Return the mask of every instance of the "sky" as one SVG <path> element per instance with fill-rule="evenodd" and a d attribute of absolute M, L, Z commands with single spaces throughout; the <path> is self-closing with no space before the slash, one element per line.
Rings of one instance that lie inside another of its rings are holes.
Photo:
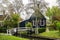
<path fill-rule="evenodd" d="M 49 7 L 56 6 L 57 4 L 56 0 L 45 0 L 49 5 Z M 26 5 L 28 2 L 28 0 L 23 0 L 23 3 Z"/>
<path fill-rule="evenodd" d="M 50 7 L 58 5 L 57 2 L 57 0 L 45 0 L 48 4 L 49 2 L 49 7 Z"/>
<path fill-rule="evenodd" d="M 55 5 L 59 6 L 58 5 L 56 0 L 44 0 L 48 3 L 48 7 L 52 8 L 52 6 L 57 6 Z M 28 0 L 23 0 L 23 4 L 26 5 L 28 2 Z M 46 16 L 47 20 L 48 19 L 50 18 Z"/>
<path fill-rule="evenodd" d="M 56 0 L 45 0 L 48 4 L 48 5 L 51 9 L 53 5 L 54 6 L 58 5 Z M 24 11 L 21 15 L 22 18 L 25 19 L 26 19 L 26 15 L 27 16 L 25 12 Z M 23 0 L 23 4 L 25 5 L 28 4 L 28 0 Z M 0 0 L 0 4 L 2 1 L 3 0 Z M 11 3 L 13 0 L 10 0 Z M 5 7 L 7 6 L 3 4 Z M 23 14 L 25 15 L 22 15 Z"/>
<path fill-rule="evenodd" d="M 45 0 L 48 4 L 49 2 L 49 7 L 56 6 L 57 4 L 56 5 L 56 0 Z M 26 5 L 28 2 L 28 0 L 23 0 L 24 5 Z M 0 0 L 0 4 L 2 1 L 3 0 Z M 14 0 L 9 0 L 12 1 Z"/>

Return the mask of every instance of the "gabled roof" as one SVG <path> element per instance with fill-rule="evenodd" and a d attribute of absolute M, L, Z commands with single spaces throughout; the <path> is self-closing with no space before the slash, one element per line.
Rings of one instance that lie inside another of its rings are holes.
<path fill-rule="evenodd" d="M 0 16 L 0 22 L 2 22 L 8 18 L 12 18 L 7 14 L 3 15 L 5 14 L 1 15 Z"/>
<path fill-rule="evenodd" d="M 35 16 L 37 15 L 33 13 L 30 18 L 34 18 L 33 19 L 37 17 L 38 18 L 43 19 L 41 18 L 45 18 L 44 15 L 43 16 L 40 12 L 38 16 Z"/>

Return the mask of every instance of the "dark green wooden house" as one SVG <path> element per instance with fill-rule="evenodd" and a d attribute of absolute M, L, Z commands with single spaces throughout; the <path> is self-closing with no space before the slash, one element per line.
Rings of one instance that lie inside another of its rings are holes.
<path fill-rule="evenodd" d="M 30 18 L 26 20 L 21 22 L 20 25 L 20 27 L 25 27 L 25 25 L 27 22 L 31 22 L 33 26 L 33 28 L 38 27 L 36 26 L 40 27 L 44 27 L 45 29 L 46 25 L 46 17 L 45 19 L 44 15 L 40 14 L 37 16 L 33 13 Z"/>

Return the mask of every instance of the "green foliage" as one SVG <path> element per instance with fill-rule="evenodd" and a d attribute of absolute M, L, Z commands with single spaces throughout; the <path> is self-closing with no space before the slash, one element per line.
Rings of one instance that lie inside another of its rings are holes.
<path fill-rule="evenodd" d="M 57 22 L 56 24 L 57 28 L 59 31 L 60 33 L 60 22 Z"/>
<path fill-rule="evenodd" d="M 9 28 L 13 27 L 13 23 L 11 19 L 9 20 L 4 20 L 4 26 L 8 26 L 6 27 Z"/>
<path fill-rule="evenodd" d="M 39 33 L 45 32 L 46 28 L 40 28 L 38 29 Z"/>
<path fill-rule="evenodd" d="M 14 24 L 18 24 L 20 16 L 18 15 L 20 14 L 12 14 L 11 16 Z"/>
<path fill-rule="evenodd" d="M 51 7 L 53 8 L 48 8 L 46 14 L 50 19 L 51 24 L 50 25 L 54 24 L 53 25 L 55 26 L 53 26 L 56 30 L 56 21 L 60 21 L 60 9 L 56 6 Z"/>
<path fill-rule="evenodd" d="M 1 27 L 0 25 L 0 33 L 6 33 L 6 27 Z"/>
<path fill-rule="evenodd" d="M 51 7 L 53 8 L 48 8 L 46 14 L 48 17 L 56 15 L 54 16 L 58 16 L 60 13 L 60 9 L 56 6 Z"/>
<path fill-rule="evenodd" d="M 32 23 L 31 22 L 27 22 L 25 25 L 25 27 L 32 27 Z"/>
<path fill-rule="evenodd" d="M 52 10 L 53 15 L 57 15 L 57 17 L 60 13 L 60 9 L 56 6 L 53 6 L 51 10 Z"/>
<path fill-rule="evenodd" d="M 26 35 L 27 33 L 27 31 L 20 31 L 17 33 Z"/>
<path fill-rule="evenodd" d="M 46 14 L 46 16 L 50 17 L 49 18 L 53 15 L 52 12 L 51 8 L 48 8 Z"/>
<path fill-rule="evenodd" d="M 21 19 L 19 15 L 20 14 L 15 14 L 17 13 L 10 15 L 10 18 L 8 18 L 5 20 L 4 21 L 4 25 L 8 27 L 6 28 L 10 28 L 15 27 L 17 26 L 19 21 L 22 21 L 19 19 Z"/>
<path fill-rule="evenodd" d="M 2 34 L 0 34 L 0 40 L 28 40 L 28 39 L 16 37 L 15 36 L 11 36 Z"/>
<path fill-rule="evenodd" d="M 56 6 L 51 7 L 53 8 L 48 8 L 46 14 L 49 18 L 51 18 L 52 21 L 60 19 L 60 9 Z"/>

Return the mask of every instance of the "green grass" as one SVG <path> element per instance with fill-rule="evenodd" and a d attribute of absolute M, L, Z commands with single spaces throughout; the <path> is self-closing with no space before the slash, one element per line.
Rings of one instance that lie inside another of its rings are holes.
<path fill-rule="evenodd" d="M 14 36 L 5 35 L 0 33 L 0 40 L 28 40 L 28 39 L 16 37 Z"/>
<path fill-rule="evenodd" d="M 52 31 L 48 32 L 44 32 L 40 34 L 37 35 L 40 36 L 38 35 L 48 37 L 55 38 L 60 38 L 60 35 L 58 31 Z"/>

